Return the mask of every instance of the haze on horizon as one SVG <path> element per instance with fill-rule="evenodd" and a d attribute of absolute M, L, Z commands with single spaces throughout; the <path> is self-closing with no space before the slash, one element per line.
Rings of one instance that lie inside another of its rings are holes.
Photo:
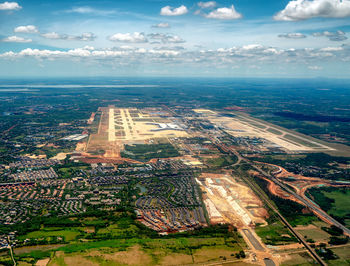
<path fill-rule="evenodd" d="M 350 67 L 350 44 L 348 39 L 350 28 L 350 0 L 322 0 L 262 1 L 258 0 L 244 1 L 217 1 L 197 2 L 185 0 L 179 1 L 136 0 L 122 1 L 57 1 L 21 0 L 0 2 L 0 78 L 32 77 L 155 76 L 242 77 L 287 77 L 310 78 L 314 77 L 337 78 L 347 78 Z"/>

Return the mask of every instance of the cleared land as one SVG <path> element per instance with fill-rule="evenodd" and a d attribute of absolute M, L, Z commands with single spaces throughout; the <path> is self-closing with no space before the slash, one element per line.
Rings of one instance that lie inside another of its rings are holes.
<path fill-rule="evenodd" d="M 204 197 L 204 201 L 206 205 L 211 222 L 215 223 L 222 222 L 230 223 L 240 228 L 256 224 L 266 224 L 265 217 L 267 216 L 267 212 L 263 207 L 261 200 L 245 185 L 234 180 L 231 176 L 227 175 L 219 174 L 203 173 L 197 180 L 205 194 Z"/>

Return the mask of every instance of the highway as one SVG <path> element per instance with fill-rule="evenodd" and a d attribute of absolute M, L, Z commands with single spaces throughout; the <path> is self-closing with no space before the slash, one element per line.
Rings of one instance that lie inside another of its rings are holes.
<path fill-rule="evenodd" d="M 298 232 L 294 230 L 294 229 L 284 217 L 278 210 L 270 201 L 268 197 L 256 188 L 256 184 L 252 184 L 252 182 L 245 177 L 241 177 L 262 200 L 278 215 L 280 219 L 295 236 L 304 246 L 319 264 L 325 266 L 327 265 L 323 260 Z M 293 191 L 292 191 L 281 182 L 274 177 L 264 171 L 256 166 L 249 160 L 241 156 L 236 150 L 229 147 L 223 143 L 217 138 L 206 134 L 204 129 L 202 127 L 203 135 L 210 139 L 212 143 L 218 146 L 219 148 L 228 153 L 236 156 L 239 162 L 244 162 L 250 165 L 260 173 L 271 180 L 284 189 L 289 189 L 286 191 L 292 194 L 292 195 L 297 194 Z M 322 212 L 315 206 L 310 204 L 309 202 L 298 195 L 296 195 L 298 199 L 301 198 L 303 203 L 307 206 L 312 206 L 311 209 L 316 211 Z M 191 123 L 188 119 L 184 118 L 183 117 L 183 121 L 190 127 Z M 176 114 L 169 107 L 165 106 L 171 113 Z M 270 261 L 266 261 L 264 265 L 271 265 Z M 335 225 L 340 224 L 332 218 L 336 222 Z M 326 215 L 323 211 L 322 215 Z"/>
<path fill-rule="evenodd" d="M 323 260 L 298 232 L 294 230 L 294 229 L 274 205 L 272 205 L 269 198 L 264 194 L 259 191 L 251 181 L 244 177 L 241 177 L 264 202 L 278 215 L 280 219 L 295 236 L 304 246 L 310 253 L 319 264 L 324 266 L 327 265 Z M 207 136 L 211 141 L 225 151 L 234 155 L 237 156 L 238 160 L 246 163 L 250 165 L 255 169 L 266 177 L 270 179 L 274 182 L 279 181 L 279 183 L 275 182 L 284 189 L 285 185 L 278 180 L 256 166 L 249 160 L 241 156 L 236 150 L 232 149 L 219 141 L 218 139 Z M 265 261 L 265 265 L 271 265 L 269 261 Z"/>
<path fill-rule="evenodd" d="M 287 186 L 282 182 L 273 176 L 267 173 L 258 167 L 252 164 L 250 165 L 253 167 L 262 174 L 281 187 L 286 191 L 292 195 L 297 199 L 300 201 L 314 212 L 319 216 L 323 217 L 323 218 L 339 228 L 343 230 L 343 231 L 346 235 L 350 236 L 350 230 L 330 216 L 316 205 L 307 199 L 302 197 L 295 192 Z"/>
<path fill-rule="evenodd" d="M 228 147 L 224 144 L 219 143 L 219 141 L 217 140 L 212 139 L 212 141 L 216 141 L 216 144 L 220 146 L 224 151 L 231 153 L 237 156 L 239 162 L 243 161 L 250 165 L 260 173 L 264 176 L 272 181 L 276 184 L 283 188 L 286 191 L 292 195 L 319 216 L 325 220 L 343 230 L 344 234 L 350 236 L 350 230 L 330 216 L 318 206 L 306 198 L 304 198 L 291 189 L 278 179 L 273 176 L 260 168 L 247 159 L 243 157 L 236 151 L 235 150 Z"/>

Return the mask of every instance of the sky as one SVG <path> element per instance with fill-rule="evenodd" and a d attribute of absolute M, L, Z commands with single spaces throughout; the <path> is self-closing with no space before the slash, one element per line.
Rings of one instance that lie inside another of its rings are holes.
<path fill-rule="evenodd" d="M 132 0 L 114 0 L 86 1 L 64 0 L 56 1 L 24 0 L 13 2 L 0 0 L 0 78 L 53 77 L 145 76 L 184 77 L 260 77 L 293 78 L 349 78 L 350 66 L 350 0 L 232 0 L 205 1 L 149 0 L 140 1 Z"/>

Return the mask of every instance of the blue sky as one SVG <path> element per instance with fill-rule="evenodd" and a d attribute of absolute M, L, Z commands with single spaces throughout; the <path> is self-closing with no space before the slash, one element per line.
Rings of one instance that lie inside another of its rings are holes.
<path fill-rule="evenodd" d="M 323 0 L 263 1 L 259 0 L 209 1 L 118 0 L 110 1 L 47 1 L 29 0 L 4 2 L 0 1 L 0 77 L 35 77 L 50 76 L 54 77 L 75 76 L 171 76 L 276 77 L 311 77 L 348 78 L 350 67 L 350 0 Z"/>

